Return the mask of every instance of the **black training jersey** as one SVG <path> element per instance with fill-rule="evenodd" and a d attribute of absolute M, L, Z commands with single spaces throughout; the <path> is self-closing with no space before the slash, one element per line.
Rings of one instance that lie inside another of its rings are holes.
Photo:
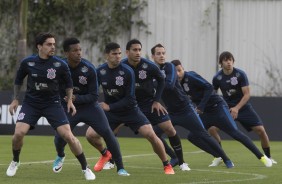
<path fill-rule="evenodd" d="M 104 95 L 105 101 L 110 107 L 110 111 L 113 112 L 121 112 L 126 111 L 133 108 L 137 106 L 137 102 L 135 96 L 135 78 L 133 70 L 127 65 L 122 63 L 117 67 L 112 69 L 108 67 L 108 63 L 104 63 L 104 64 L 97 68 L 97 72 L 98 80 L 99 84 L 102 86 Z"/>
<path fill-rule="evenodd" d="M 29 102 L 40 103 L 49 103 L 56 102 L 56 103 L 60 100 L 60 96 L 59 87 L 60 83 L 64 83 L 67 88 L 72 88 L 73 86 L 70 72 L 69 68 L 65 62 L 56 56 L 52 56 L 47 59 L 42 59 L 37 55 L 31 56 L 22 60 L 15 79 L 15 85 L 22 85 L 25 77 L 28 76 L 27 81 L 27 88 L 25 96 L 25 101 Z"/>
<path fill-rule="evenodd" d="M 233 72 L 229 75 L 225 75 L 221 69 L 213 78 L 213 85 L 216 90 L 220 89 L 226 102 L 227 102 L 229 106 L 233 107 L 239 103 L 243 96 L 242 87 L 248 86 L 249 84 L 248 79 L 244 71 L 241 70 L 236 68 L 233 68 Z"/>
<path fill-rule="evenodd" d="M 86 59 L 82 58 L 80 63 L 74 69 L 69 66 L 73 83 L 73 94 L 75 95 L 75 99 L 74 103 L 76 106 L 79 105 L 87 104 L 97 102 L 99 94 L 98 93 L 98 82 L 97 77 L 96 70 L 93 64 L 86 60 Z M 62 100 L 66 95 L 65 88 L 65 84 L 62 84 L 61 96 Z"/>
<path fill-rule="evenodd" d="M 183 79 L 181 81 L 181 85 L 185 93 L 191 97 L 192 102 L 196 104 L 198 109 L 204 112 L 204 110 L 208 108 L 213 106 L 219 102 L 223 100 L 222 99 L 218 94 L 217 95 L 212 85 L 206 80 L 194 71 L 188 71 L 190 72 L 185 71 Z"/>
<path fill-rule="evenodd" d="M 176 113 L 180 111 L 186 107 L 190 102 L 190 100 L 183 90 L 179 82 L 178 83 L 178 79 L 175 67 L 172 63 L 167 63 L 167 62 L 159 67 L 165 76 L 165 87 L 162 94 L 162 99 L 166 106 L 169 113 Z"/>
<path fill-rule="evenodd" d="M 164 88 L 165 83 L 164 76 L 156 64 L 151 61 L 144 58 L 141 58 L 141 60 L 137 66 L 138 67 L 135 67 L 129 64 L 128 60 L 127 58 L 122 61 L 122 62 L 130 66 L 133 70 L 135 74 L 135 93 L 137 101 L 139 105 L 149 102 L 156 101 L 160 102 L 161 95 Z M 155 89 L 154 81 L 158 82 L 157 83 L 157 87 Z"/>

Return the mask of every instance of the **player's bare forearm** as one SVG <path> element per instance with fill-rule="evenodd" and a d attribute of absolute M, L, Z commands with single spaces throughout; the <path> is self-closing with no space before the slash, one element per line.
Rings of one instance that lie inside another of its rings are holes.
<path fill-rule="evenodd" d="M 68 100 L 72 101 L 73 89 L 71 88 L 67 88 L 66 91 L 67 101 L 70 101 Z"/>
<path fill-rule="evenodd" d="M 13 100 L 19 100 L 19 96 L 21 87 L 21 85 L 14 85 L 14 91 Z"/>

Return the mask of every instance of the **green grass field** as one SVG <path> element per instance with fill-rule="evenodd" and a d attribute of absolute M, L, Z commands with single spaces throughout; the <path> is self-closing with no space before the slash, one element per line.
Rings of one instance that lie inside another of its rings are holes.
<path fill-rule="evenodd" d="M 153 153 L 149 143 L 144 139 L 138 138 L 118 138 L 121 148 L 125 167 L 132 176 L 126 177 L 117 176 L 116 169 L 103 171 L 96 173 L 96 180 L 92 181 L 86 181 L 82 175 L 79 163 L 71 153 L 68 147 L 66 147 L 66 158 L 63 170 L 58 174 L 53 173 L 52 168 L 52 162 L 55 157 L 55 150 L 53 144 L 53 137 L 49 136 L 26 136 L 24 142 L 24 146 L 21 153 L 21 165 L 14 177 L 10 177 L 6 176 L 6 170 L 12 158 L 11 151 L 11 140 L 12 136 L 0 136 L 0 184 L 13 184 L 17 183 L 24 184 L 42 184 L 59 183 L 78 184 L 88 182 L 108 184 L 118 183 L 127 184 L 139 184 L 143 183 L 150 184 L 162 184 L 166 183 L 179 184 L 227 183 L 254 184 L 266 184 L 264 183 L 275 184 L 282 183 L 282 149 L 281 142 L 271 142 L 272 150 L 272 155 L 279 163 L 270 168 L 266 168 L 255 156 L 239 143 L 234 141 L 223 141 L 223 146 L 229 157 L 230 157 L 236 166 L 232 169 L 226 169 L 224 165 L 213 168 L 209 168 L 208 166 L 213 158 L 205 152 L 203 152 L 184 139 L 182 141 L 185 161 L 187 162 L 192 170 L 187 172 L 180 171 L 178 167 L 175 168 L 176 175 L 165 175 L 160 161 L 157 156 Z M 84 137 L 78 137 L 82 144 L 86 157 L 92 169 L 100 154 L 89 145 Z M 259 146 L 259 142 L 254 142 Z"/>

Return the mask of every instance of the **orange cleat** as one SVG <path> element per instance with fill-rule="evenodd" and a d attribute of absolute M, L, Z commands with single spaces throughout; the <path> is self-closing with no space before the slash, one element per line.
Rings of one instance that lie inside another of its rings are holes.
<path fill-rule="evenodd" d="M 167 164 L 169 165 L 164 166 L 164 170 L 165 174 L 175 174 L 175 173 L 172 166 L 170 165 L 172 164 Z"/>
<path fill-rule="evenodd" d="M 107 150 L 106 154 L 101 156 L 97 163 L 96 163 L 94 167 L 94 171 L 98 172 L 102 170 L 105 164 L 112 158 L 112 154 Z"/>

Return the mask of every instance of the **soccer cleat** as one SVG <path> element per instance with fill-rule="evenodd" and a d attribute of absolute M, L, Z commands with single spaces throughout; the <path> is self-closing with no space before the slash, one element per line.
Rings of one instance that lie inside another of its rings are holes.
<path fill-rule="evenodd" d="M 272 160 L 268 158 L 268 157 L 264 155 L 265 156 L 261 157 L 260 161 L 267 167 L 271 167 L 272 165 Z"/>
<path fill-rule="evenodd" d="M 178 158 L 171 158 L 170 163 L 172 166 L 172 167 L 176 167 L 174 166 L 178 165 L 179 161 L 178 162 Z"/>
<path fill-rule="evenodd" d="M 7 176 L 14 176 L 15 175 L 17 170 L 20 165 L 20 162 L 18 162 L 12 161 L 9 166 L 6 172 Z"/>
<path fill-rule="evenodd" d="M 103 170 L 109 170 L 114 168 L 115 166 L 113 163 L 109 162 L 108 162 L 104 165 Z"/>
<path fill-rule="evenodd" d="M 62 169 L 65 158 L 66 157 L 61 157 L 57 156 L 53 163 L 53 170 L 55 173 L 59 173 Z"/>
<path fill-rule="evenodd" d="M 209 166 L 210 167 L 215 167 L 220 165 L 223 161 L 221 157 L 216 157 L 218 158 L 215 157 L 212 162 Z"/>
<path fill-rule="evenodd" d="M 98 172 L 102 170 L 105 164 L 110 160 L 112 156 L 110 152 L 107 150 L 106 154 L 101 156 L 97 163 L 96 163 L 94 167 L 94 171 Z"/>
<path fill-rule="evenodd" d="M 82 172 L 84 175 L 86 180 L 95 180 L 96 177 L 95 174 L 91 171 L 92 170 L 87 167 L 86 170 L 82 170 Z"/>
<path fill-rule="evenodd" d="M 233 162 L 231 160 L 227 160 L 225 163 L 226 167 L 229 168 L 233 168 L 234 166 Z"/>
<path fill-rule="evenodd" d="M 277 164 L 277 161 L 273 160 L 275 159 L 270 158 L 270 159 L 272 162 L 272 164 Z"/>
<path fill-rule="evenodd" d="M 185 171 L 190 171 L 192 169 L 189 168 L 187 163 L 184 163 L 180 165 L 180 170 Z"/>
<path fill-rule="evenodd" d="M 124 169 L 119 169 L 118 171 L 118 175 L 123 176 L 130 176 L 130 174 Z"/>
<path fill-rule="evenodd" d="M 172 166 L 170 165 L 172 164 L 167 164 L 169 165 L 164 166 L 164 170 L 165 174 L 175 174 L 175 173 Z"/>

